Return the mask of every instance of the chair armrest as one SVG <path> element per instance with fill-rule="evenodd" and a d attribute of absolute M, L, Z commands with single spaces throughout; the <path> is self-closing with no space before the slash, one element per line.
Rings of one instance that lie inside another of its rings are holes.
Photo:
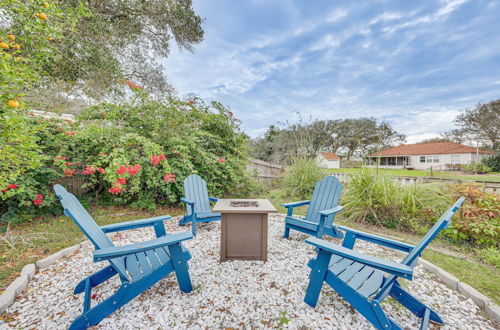
<path fill-rule="evenodd" d="M 183 197 L 179 199 L 181 200 L 180 201 L 186 204 L 190 205 L 194 205 L 194 202 L 189 200 L 190 199 L 188 199 L 184 197 Z"/>
<path fill-rule="evenodd" d="M 284 207 L 289 208 L 291 207 L 292 208 L 301 206 L 310 204 L 310 200 L 303 200 L 305 201 L 301 201 L 288 203 L 280 204 Z"/>
<path fill-rule="evenodd" d="M 182 233 L 167 235 L 147 242 L 141 243 L 132 244 L 124 246 L 115 246 L 101 249 L 94 251 L 94 262 L 112 259 L 129 255 L 150 250 L 161 247 L 170 245 L 177 244 L 185 240 L 188 240 L 193 238 L 192 234 L 188 232 L 182 232 Z"/>
<path fill-rule="evenodd" d="M 143 227 L 154 226 L 155 224 L 160 222 L 163 223 L 163 221 L 172 218 L 168 215 L 160 216 L 144 219 L 130 221 L 107 225 L 100 227 L 105 233 L 118 232 L 116 231 L 136 229 Z"/>
<path fill-rule="evenodd" d="M 363 264 L 380 270 L 407 279 L 412 279 L 413 271 L 412 267 L 402 264 L 372 256 L 363 254 L 318 238 L 312 237 L 306 239 L 306 243 L 313 245 L 319 249 L 319 254 L 323 250 L 329 253 L 337 255 Z"/>
<path fill-rule="evenodd" d="M 377 244 L 398 250 L 402 251 L 409 252 L 413 250 L 414 246 L 404 243 L 386 238 L 367 233 L 359 231 L 346 227 L 340 226 L 336 226 L 340 229 L 346 232 L 346 239 L 345 237 L 346 242 L 349 241 L 349 243 L 342 246 L 351 248 L 354 244 L 355 239 L 359 238 L 360 239 Z M 351 242 L 352 239 L 352 245 Z"/>
<path fill-rule="evenodd" d="M 220 199 L 219 198 L 213 197 L 209 197 L 209 200 L 212 202 L 216 202 Z"/>
<path fill-rule="evenodd" d="M 333 207 L 335 208 L 320 211 L 319 214 L 322 216 L 329 216 L 333 214 L 335 214 L 343 210 L 345 208 L 342 206 L 335 206 L 337 207 Z"/>

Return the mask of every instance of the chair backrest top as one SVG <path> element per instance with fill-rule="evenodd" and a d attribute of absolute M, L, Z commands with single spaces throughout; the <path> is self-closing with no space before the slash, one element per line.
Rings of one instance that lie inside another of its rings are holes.
<path fill-rule="evenodd" d="M 206 181 L 202 179 L 199 175 L 191 174 L 183 181 L 184 187 L 184 191 L 185 197 L 195 203 L 195 212 L 211 212 L 208 191 Z M 188 212 L 190 209 L 188 206 Z"/>
<path fill-rule="evenodd" d="M 337 178 L 333 176 L 327 176 L 322 179 L 316 183 L 309 207 L 306 214 L 306 220 L 318 223 L 320 218 L 319 211 L 330 209 L 338 206 L 343 186 Z M 331 224 L 333 217 L 330 217 L 329 221 L 328 225 L 332 225 Z"/>
<path fill-rule="evenodd" d="M 75 196 L 66 190 L 63 186 L 56 184 L 54 186 L 54 190 L 64 209 L 64 214 L 71 218 L 83 232 L 88 239 L 93 243 L 96 249 L 100 249 L 115 246 Z M 118 272 L 126 277 L 125 265 L 122 258 L 111 259 L 110 261 L 113 266 L 115 266 Z"/>
<path fill-rule="evenodd" d="M 460 197 L 450 208 L 445 211 L 434 225 L 421 240 L 412 250 L 405 258 L 402 262 L 403 264 L 410 265 L 420 256 L 423 251 L 438 234 L 442 229 L 446 229 L 451 223 L 451 219 L 452 217 L 462 205 L 466 197 Z"/>

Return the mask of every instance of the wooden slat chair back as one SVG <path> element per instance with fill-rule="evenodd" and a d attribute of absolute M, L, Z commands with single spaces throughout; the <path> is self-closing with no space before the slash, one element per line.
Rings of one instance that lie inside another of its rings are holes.
<path fill-rule="evenodd" d="M 186 198 L 194 203 L 194 213 L 211 212 L 209 197 L 206 181 L 202 179 L 199 175 L 191 174 L 183 181 L 184 187 L 184 193 Z M 192 212 L 191 208 L 187 206 L 187 213 L 189 216 Z"/>
<path fill-rule="evenodd" d="M 184 292 L 192 292 L 192 287 L 187 262 L 192 257 L 182 245 L 182 241 L 193 238 L 192 234 L 187 232 L 167 235 L 163 222 L 171 216 L 162 216 L 108 225 L 100 227 L 81 204 L 76 197 L 60 185 L 55 185 L 54 190 L 64 209 L 64 213 L 71 218 L 95 246 L 94 257 L 94 262 L 108 261 L 110 265 L 89 276 L 77 284 L 74 290 L 74 294 L 85 292 L 83 312 L 71 325 L 69 329 L 84 329 L 97 324 L 103 319 L 130 301 L 169 274 L 175 272 L 180 289 Z M 123 246 L 115 246 L 110 239 L 106 236 L 106 232 L 112 232 L 139 228 L 149 226 L 154 227 L 157 239 L 145 242 Z M 118 274 L 122 283 L 117 292 L 95 306 L 91 308 L 91 289 L 108 280 Z"/>
<path fill-rule="evenodd" d="M 193 235 L 196 236 L 196 224 L 202 222 L 207 222 L 216 221 L 221 219 L 221 213 L 213 213 L 211 210 L 210 201 L 217 201 L 217 198 L 209 197 L 206 181 L 196 174 L 191 174 L 183 181 L 184 187 L 184 192 L 185 196 L 180 200 L 186 204 L 186 215 L 179 221 L 179 225 L 183 226 L 190 222 L 191 222 Z"/>
<path fill-rule="evenodd" d="M 338 205 L 340 199 L 343 186 L 337 178 L 333 176 L 327 176 L 316 183 L 310 203 L 305 218 L 309 221 L 319 223 L 320 219 L 320 211 L 334 208 Z M 334 217 L 330 216 L 324 225 L 331 226 Z"/>
<path fill-rule="evenodd" d="M 452 217 L 461 206 L 465 199 L 461 197 L 446 211 L 442 215 L 417 245 L 413 246 L 386 238 L 344 227 L 338 227 L 347 233 L 342 246 L 316 238 L 308 238 L 306 242 L 316 247 L 318 254 L 316 258 L 309 261 L 308 265 L 311 269 L 310 278 L 304 301 L 312 307 L 316 306 L 323 283 L 327 283 L 354 308 L 359 312 L 378 329 L 402 329 L 395 321 L 388 317 L 381 307 L 382 301 L 389 295 L 422 320 L 421 329 L 427 329 L 430 321 L 440 324 L 445 324 L 438 313 L 405 290 L 399 282 L 400 278 L 412 280 L 415 266 L 420 255 L 441 230 L 446 228 L 450 225 Z M 408 252 L 407 256 L 399 263 L 360 253 L 352 250 L 356 238 L 399 250 Z"/>
<path fill-rule="evenodd" d="M 72 219 L 82 231 L 85 235 L 94 245 L 96 249 L 101 249 L 115 246 L 101 228 L 94 220 L 75 196 L 67 191 L 65 188 L 60 185 L 55 185 L 54 190 L 60 201 L 64 209 L 64 214 Z M 122 257 L 109 260 L 109 261 L 120 275 L 122 279 L 129 279 L 125 266 L 124 257 Z"/>
<path fill-rule="evenodd" d="M 333 176 L 327 176 L 316 183 L 312 196 L 310 200 L 290 203 L 281 204 L 289 209 L 285 221 L 285 228 L 284 237 L 288 239 L 290 230 L 294 230 L 318 237 L 322 237 L 323 234 L 327 234 L 333 237 L 341 238 L 342 234 L 333 224 L 336 213 L 340 212 L 343 208 L 337 204 L 339 203 L 343 186 L 337 178 Z M 293 209 L 304 205 L 309 205 L 305 217 L 302 219 L 293 216 Z"/>

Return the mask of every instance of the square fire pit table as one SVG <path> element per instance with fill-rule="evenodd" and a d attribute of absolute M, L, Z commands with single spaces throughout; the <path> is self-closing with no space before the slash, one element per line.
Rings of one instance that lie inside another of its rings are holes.
<path fill-rule="evenodd" d="M 260 260 L 267 261 L 268 214 L 277 212 L 276 208 L 266 199 L 219 199 L 215 205 L 212 211 L 216 213 L 221 213 L 221 235 L 220 258 L 221 262 L 228 260 Z"/>

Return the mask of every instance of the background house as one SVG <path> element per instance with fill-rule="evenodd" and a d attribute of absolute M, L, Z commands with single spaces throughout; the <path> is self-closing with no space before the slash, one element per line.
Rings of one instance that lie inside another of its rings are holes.
<path fill-rule="evenodd" d="M 333 153 L 324 152 L 320 152 L 317 157 L 318 162 L 321 167 L 330 169 L 333 168 L 340 168 L 340 161 L 341 159 L 337 154 Z"/>
<path fill-rule="evenodd" d="M 474 162 L 479 162 L 485 157 L 492 153 L 490 152 L 476 149 L 476 148 L 452 142 L 435 142 L 431 143 L 407 144 L 389 148 L 382 151 L 368 156 L 368 160 L 369 164 L 375 164 L 380 156 L 380 167 L 384 168 L 401 169 L 405 168 L 422 169 L 427 169 L 431 167 L 438 170 L 459 170 L 460 166 Z"/>

